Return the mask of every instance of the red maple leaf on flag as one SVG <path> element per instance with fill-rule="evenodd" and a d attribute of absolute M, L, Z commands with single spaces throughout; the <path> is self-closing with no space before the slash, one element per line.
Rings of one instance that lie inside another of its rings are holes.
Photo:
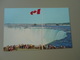
<path fill-rule="evenodd" d="M 36 14 L 40 14 L 41 9 L 38 9 L 30 12 L 31 15 Z"/>

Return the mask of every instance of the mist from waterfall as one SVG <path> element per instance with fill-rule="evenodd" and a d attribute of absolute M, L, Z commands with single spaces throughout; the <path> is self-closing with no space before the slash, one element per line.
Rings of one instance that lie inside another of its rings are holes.
<path fill-rule="evenodd" d="M 66 32 L 58 30 L 51 29 L 47 28 L 49 29 L 45 28 L 43 28 L 43 29 L 35 27 L 36 28 L 24 28 L 26 29 L 22 28 L 14 28 L 4 27 L 4 46 L 11 45 L 25 44 L 29 44 L 38 45 L 44 44 L 42 45 L 47 44 L 53 42 L 53 41 L 62 39 L 66 37 L 67 37 Z"/>

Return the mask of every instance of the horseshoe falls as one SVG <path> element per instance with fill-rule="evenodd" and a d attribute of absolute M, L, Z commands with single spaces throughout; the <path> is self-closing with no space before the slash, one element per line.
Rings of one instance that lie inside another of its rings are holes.
<path fill-rule="evenodd" d="M 38 29 L 38 27 L 26 28 L 24 30 L 23 26 L 22 28 L 13 28 L 15 27 L 11 28 L 5 26 L 4 29 L 4 46 L 13 45 L 26 44 L 39 45 L 44 44 L 42 45 L 48 44 L 56 40 L 65 39 L 63 38 L 67 37 L 66 32 L 64 31 L 59 30 L 55 29 L 56 30 L 49 28 L 43 28 L 43 29 L 39 27 Z"/>

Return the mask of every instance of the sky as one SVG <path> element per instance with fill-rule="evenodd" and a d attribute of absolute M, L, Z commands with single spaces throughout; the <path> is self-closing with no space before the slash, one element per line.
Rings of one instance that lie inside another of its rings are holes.
<path fill-rule="evenodd" d="M 69 23 L 70 22 L 69 17 L 69 8 L 4 8 L 4 25 L 6 23 L 19 24 L 34 24 L 37 23 L 35 24 L 48 23 Z M 39 10 L 37 9 L 41 9 L 40 14 L 35 14 L 31 15 L 30 12 L 35 10 Z"/>

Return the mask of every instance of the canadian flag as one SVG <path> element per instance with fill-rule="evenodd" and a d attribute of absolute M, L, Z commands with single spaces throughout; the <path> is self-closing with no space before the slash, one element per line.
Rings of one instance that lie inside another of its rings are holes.
<path fill-rule="evenodd" d="M 31 15 L 36 14 L 40 14 L 41 9 L 38 9 L 30 12 Z"/>

